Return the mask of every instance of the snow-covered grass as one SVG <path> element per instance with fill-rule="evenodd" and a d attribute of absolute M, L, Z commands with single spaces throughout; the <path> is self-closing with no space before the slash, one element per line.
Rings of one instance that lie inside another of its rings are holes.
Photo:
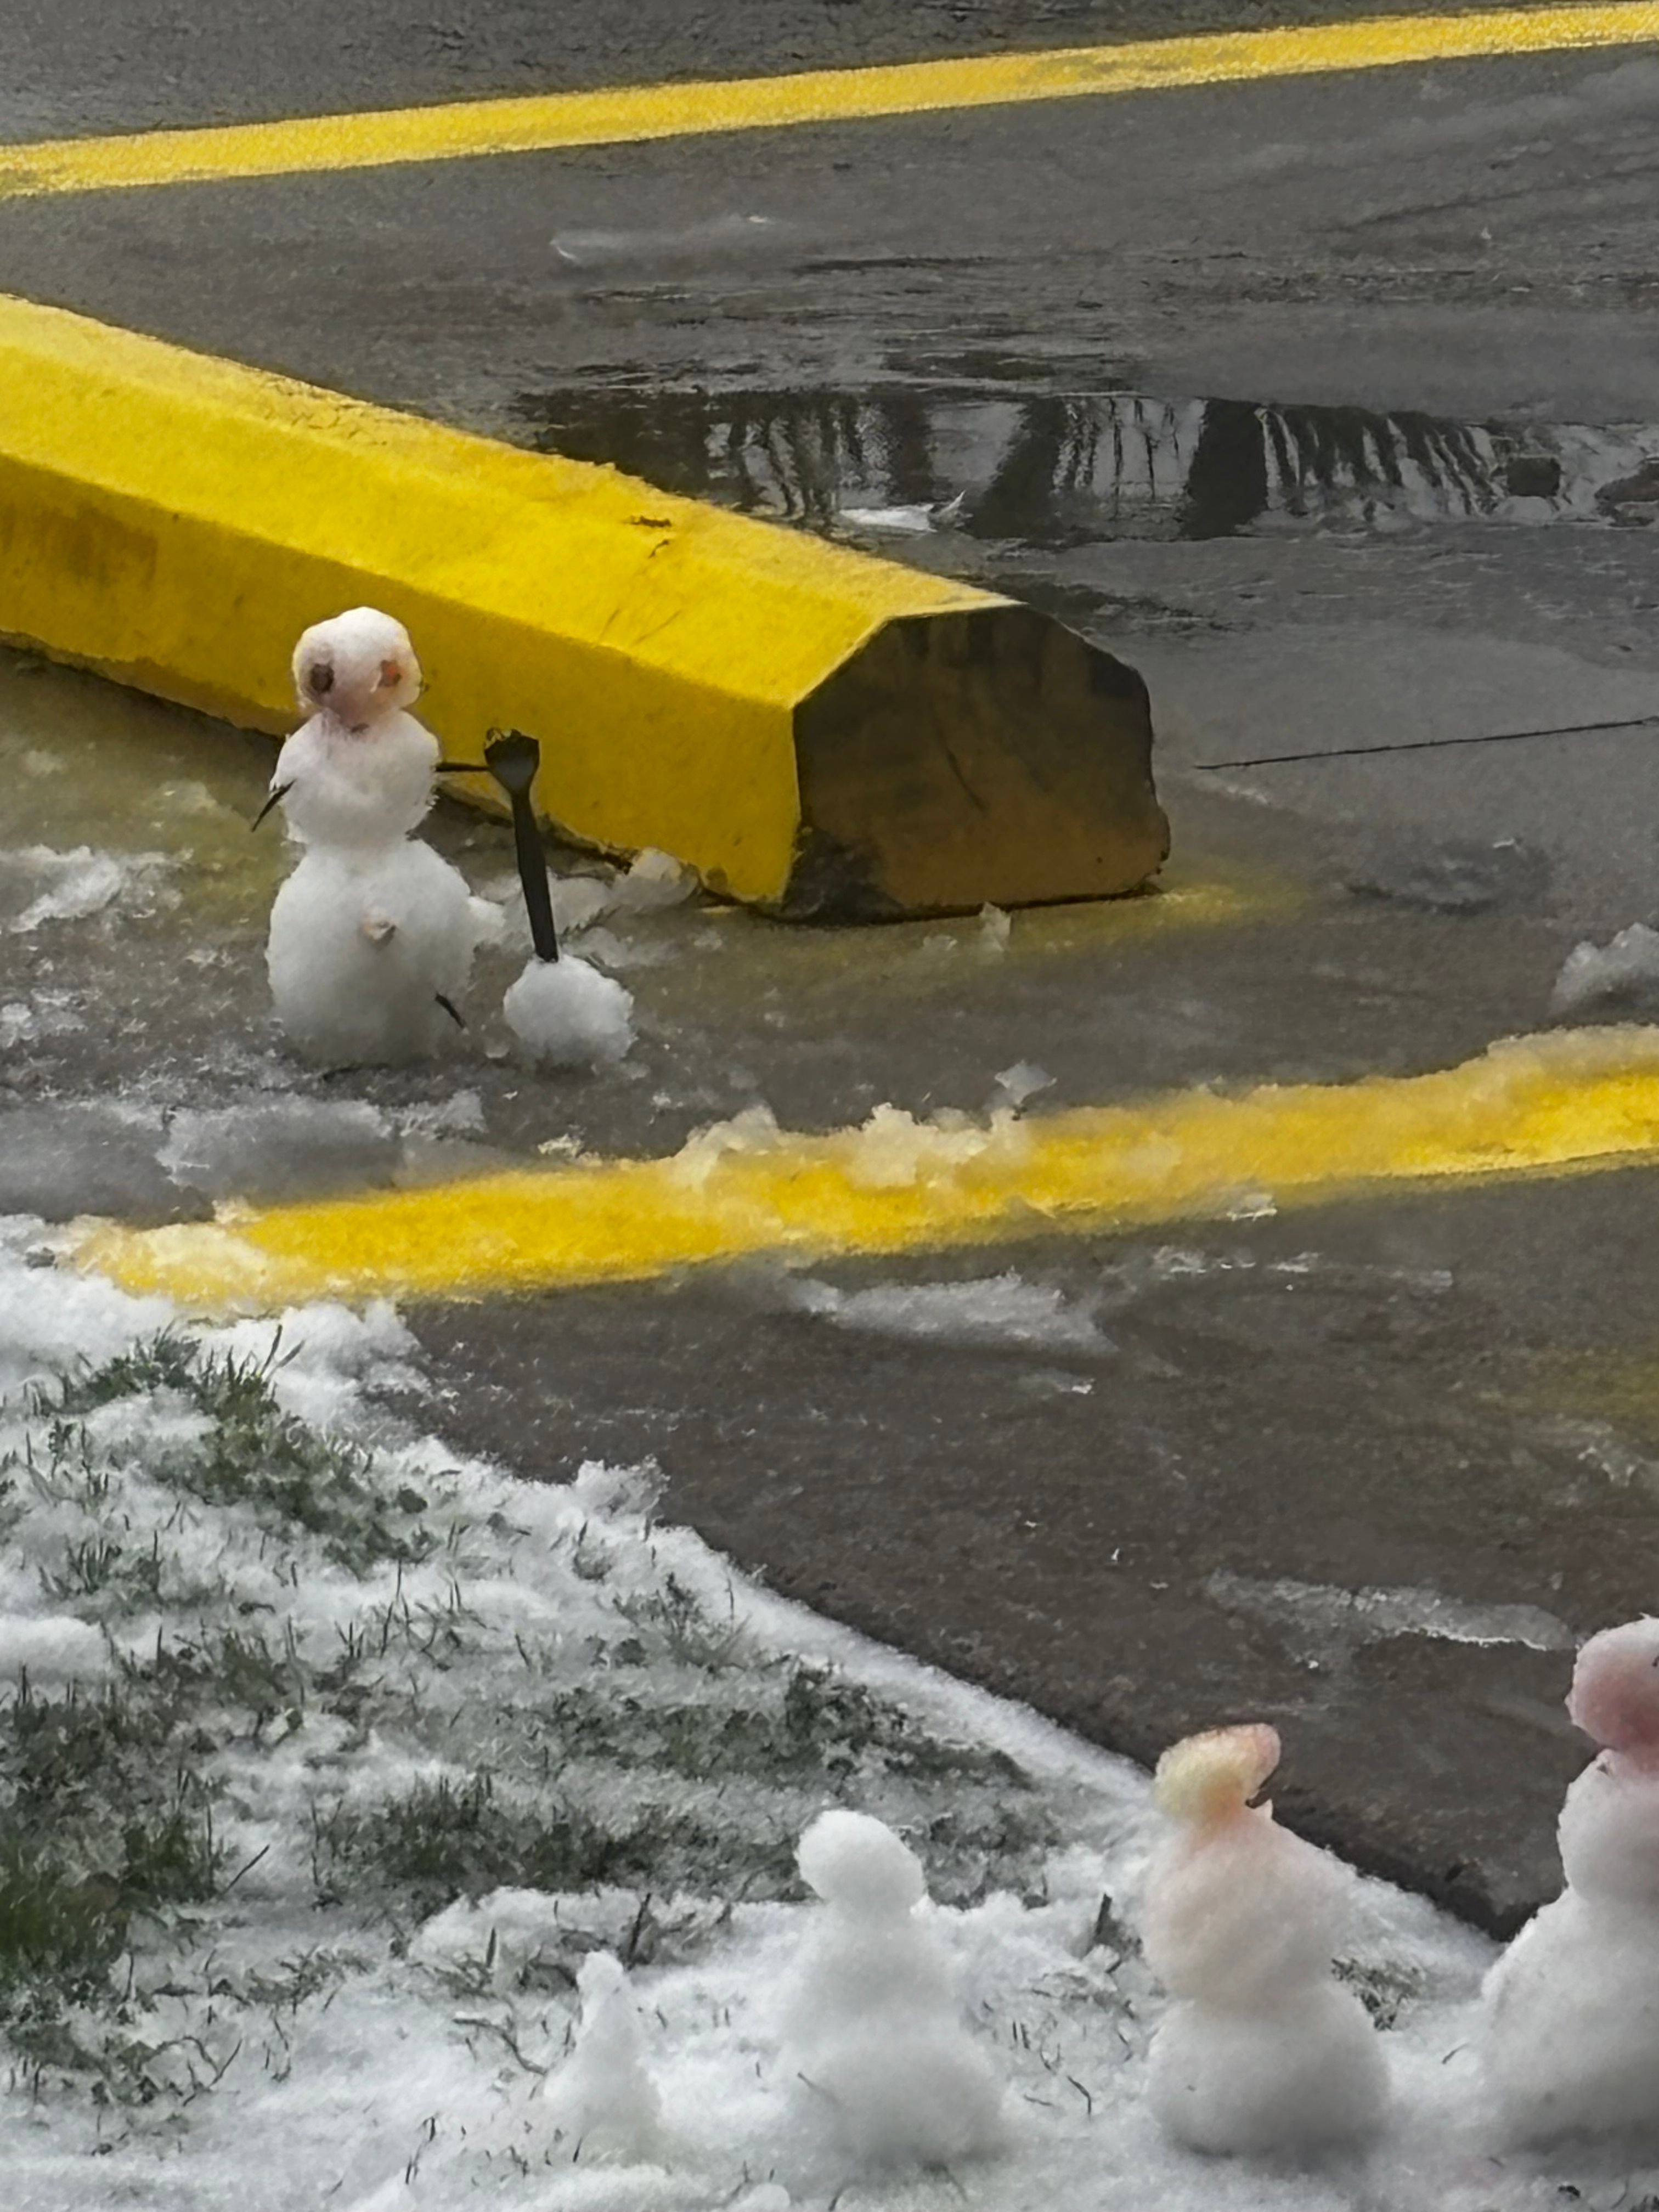
<path fill-rule="evenodd" d="M 1374 2154 L 1310 2172 L 1208 2161 L 1165 2145 L 1144 2101 L 1146 2044 L 1163 2003 L 1131 1932 L 1152 1821 L 1144 1777 L 1014 1709 L 866 1643 L 742 1580 L 693 1535 L 659 1521 L 653 1472 L 590 1466 L 568 1486 L 521 1482 L 421 1434 L 416 1348 L 392 1313 L 325 1308 L 212 1332 L 56 1265 L 33 1224 L 0 1224 L 0 2203 L 43 2212 L 104 2207 L 410 2212 L 484 2202 L 531 2212 L 977 2204 L 1098 2212 L 1447 2207 L 1462 2212 L 1556 2204 L 1562 2183 L 1632 2212 L 1659 2179 L 1495 2161 L 1475 2123 L 1470 2036 L 1486 1943 L 1382 1885 L 1358 1884 L 1349 1979 L 1385 2032 L 1401 2114 Z M 803 2124 L 785 2013 L 812 1912 L 793 1857 L 801 1830 L 831 1804 L 878 1814 L 922 1860 L 975 2043 L 1006 2087 L 1013 2136 L 1004 2155 L 945 2172 L 866 2175 Z M 649 2166 L 585 2156 L 544 2087 L 568 2050 L 584 1962 L 602 1948 L 626 1964 L 657 2111 Z"/>

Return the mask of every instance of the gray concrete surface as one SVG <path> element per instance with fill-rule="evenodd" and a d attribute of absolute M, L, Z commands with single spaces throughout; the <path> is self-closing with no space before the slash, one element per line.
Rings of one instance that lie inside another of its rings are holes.
<path fill-rule="evenodd" d="M 1019 916 L 1004 951 L 976 924 L 793 935 L 740 912 L 698 906 L 612 920 L 612 954 L 639 995 L 643 1040 L 616 1074 L 583 1083 L 528 1076 L 489 1012 L 511 963 L 487 965 L 453 1057 L 428 1071 L 321 1077 L 293 1068 L 264 1000 L 261 933 L 284 861 L 269 830 L 250 840 L 267 744 L 0 655 L 0 1205 L 198 1216 L 229 1196 L 390 1182 L 535 1155 L 548 1142 L 666 1152 L 701 1124 L 762 1101 L 806 1128 L 890 1101 L 980 1110 L 1021 1059 L 1055 1080 L 1037 1107 L 1264 1077 L 1347 1077 L 1444 1065 L 1543 1019 L 1552 980 L 1575 939 L 1652 913 L 1659 730 L 1218 773 L 1206 764 L 1659 709 L 1654 191 L 1659 60 L 1622 54 L 1296 83 L 337 178 L 0 205 L 0 284 L 995 583 L 1053 607 L 1141 667 L 1152 682 L 1176 842 L 1171 879 L 1273 892 L 1225 926 L 1149 921 L 1155 909 Z M 1503 1928 L 1550 1886 L 1552 1809 L 1578 1754 L 1559 1711 L 1571 1637 L 1651 1603 L 1657 1449 L 1649 1176 L 1641 1172 L 1364 1204 L 1153 1236 L 825 1271 L 843 1291 L 1012 1268 L 1094 1314 L 1104 1342 L 1067 1350 L 924 1345 L 838 1328 L 764 1269 L 611 1293 L 417 1315 L 448 1427 L 532 1469 L 654 1453 L 672 1505 L 785 1589 L 1149 1755 L 1180 1728 L 1261 1711 L 1291 1746 L 1286 1805 L 1307 1830 Z M 1 123 L 14 133 L 371 103 L 1287 17 L 1292 9 L 854 6 L 584 9 L 481 5 L 430 27 L 424 10 L 25 9 Z M 128 854 L 101 904 L 19 857 L 40 846 Z M 509 864 L 495 827 L 445 812 L 433 834 L 481 883 Z M 11 927 L 56 888 L 88 910 Z"/>

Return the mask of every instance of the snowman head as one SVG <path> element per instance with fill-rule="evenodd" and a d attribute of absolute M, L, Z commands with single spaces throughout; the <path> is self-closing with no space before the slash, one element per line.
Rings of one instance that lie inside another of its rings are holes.
<path fill-rule="evenodd" d="M 858 1918 L 907 1916 L 927 1894 L 926 1878 L 919 1859 L 888 1826 L 871 1815 L 838 1808 L 824 1812 L 807 1827 L 799 1842 L 797 1859 L 804 1879 L 822 1899 Z"/>
<path fill-rule="evenodd" d="M 293 657 L 293 678 L 301 708 L 308 714 L 326 715 L 355 734 L 363 734 L 378 721 L 411 705 L 421 692 L 422 672 L 404 625 L 380 611 L 362 606 L 310 627 L 301 637 Z"/>
<path fill-rule="evenodd" d="M 1597 1743 L 1642 1765 L 1659 1771 L 1659 1619 L 1646 1618 L 1603 1632 L 1589 1639 L 1579 1652 L 1567 1705 L 1571 1721 Z"/>
<path fill-rule="evenodd" d="M 1279 1765 L 1281 1747 L 1276 1731 L 1265 1723 L 1250 1723 L 1216 1729 L 1179 1741 L 1162 1755 L 1156 1771 L 1154 1791 L 1158 1808 L 1170 1817 L 1201 1831 L 1245 1813 Z"/>

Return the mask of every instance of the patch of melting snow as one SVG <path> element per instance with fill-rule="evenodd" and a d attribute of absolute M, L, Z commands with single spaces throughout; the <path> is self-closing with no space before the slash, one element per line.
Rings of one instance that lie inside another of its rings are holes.
<path fill-rule="evenodd" d="M 1413 1636 L 1479 1645 L 1517 1644 L 1542 1652 L 1572 1650 L 1576 1640 L 1567 1626 L 1543 1609 L 1524 1605 L 1470 1605 L 1428 1589 L 1370 1588 L 1351 1589 L 1284 1579 L 1262 1581 L 1221 1570 L 1212 1574 L 1205 1584 L 1206 1595 L 1226 1610 L 1253 1614 L 1283 1631 L 1287 1645 L 1305 1659 L 1329 1662 L 1372 1642 Z"/>
<path fill-rule="evenodd" d="M 422 1102 L 400 1109 L 394 1116 L 397 1125 L 405 1134 L 423 1138 L 479 1134 L 485 1129 L 485 1115 L 480 1094 L 475 1090 L 466 1089 L 456 1092 L 448 1098 Z"/>
<path fill-rule="evenodd" d="M 86 1027 L 82 1016 L 76 1011 L 71 994 L 42 991 L 26 1000 L 13 1000 L 0 1004 L 0 1050 L 77 1031 Z"/>
<path fill-rule="evenodd" d="M 1097 1323 L 1092 1304 L 1071 1301 L 1059 1287 L 1030 1283 L 1011 1270 L 996 1277 L 929 1283 L 890 1283 L 849 1291 L 811 1278 L 790 1280 L 785 1294 L 789 1307 L 846 1330 L 956 1346 L 998 1347 L 1053 1352 L 1100 1352 L 1114 1349 Z"/>
<path fill-rule="evenodd" d="M 1548 1006 L 1552 1016 L 1560 1018 L 1601 1003 L 1650 1005 L 1659 995 L 1659 931 L 1637 921 L 1615 934 L 1605 946 L 1583 941 L 1570 953 L 1557 977 Z"/>
<path fill-rule="evenodd" d="M 83 846 L 63 852 L 40 845 L 0 849 L 0 925 L 14 933 L 28 933 L 49 922 L 85 919 L 118 905 L 137 912 L 154 907 L 173 862 L 161 853 L 117 854 Z"/>
<path fill-rule="evenodd" d="M 374 1394 L 412 1384 L 413 1343 L 390 1309 L 325 1306 L 215 1332 L 65 1267 L 31 1267 L 40 1224 L 0 1222 L 1 1652 L 117 1656 L 95 1698 L 32 1682 L 27 1724 L 102 1747 L 65 1795 L 37 1768 L 28 1833 L 82 1960 L 70 1995 L 0 1981 L 0 2035 L 19 2055 L 0 2089 L 0 2202 L 66 2212 L 211 2212 L 255 2201 L 262 2212 L 444 2212 L 484 2199 L 504 2212 L 781 2212 L 843 2196 L 927 2212 L 964 2199 L 1004 2212 L 1345 2212 L 1360 2197 L 1376 2212 L 1543 2212 L 1564 2186 L 1598 2202 L 1613 2167 L 1594 2152 L 1546 2171 L 1489 2160 L 1471 2108 L 1470 2031 L 1491 1946 L 1409 1896 L 1363 1881 L 1350 1977 L 1380 1993 L 1401 2105 L 1373 2157 L 1301 2173 L 1191 2158 L 1161 2138 L 1144 2098 L 1146 2039 L 1162 2002 L 1132 1937 L 1152 1825 L 1146 1777 L 1024 1711 L 866 1641 L 744 1580 L 690 1533 L 658 1521 L 652 1471 L 586 1467 L 571 1485 L 522 1481 L 392 1422 Z M 963 2028 L 1011 2095 L 1014 2138 L 999 2160 L 874 2183 L 800 2127 L 800 2088 L 784 2055 L 787 2003 L 814 1909 L 793 1901 L 792 1841 L 830 1803 L 873 1812 L 914 1841 L 936 1898 L 927 1925 L 960 1990 Z M 625 1962 L 639 2018 L 628 2039 L 661 2132 L 619 2151 L 650 2164 L 590 2162 L 540 2090 L 569 2048 L 584 1962 L 603 1950 Z M 0 1699 L 0 1748 L 12 1743 L 21 1706 Z M 123 1908 L 137 1864 L 150 1886 L 143 1911 Z M 112 1697 L 132 1734 L 100 1730 Z"/>

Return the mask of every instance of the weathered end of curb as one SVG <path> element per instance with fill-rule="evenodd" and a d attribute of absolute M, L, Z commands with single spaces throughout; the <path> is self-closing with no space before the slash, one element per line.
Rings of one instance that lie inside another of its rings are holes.
<path fill-rule="evenodd" d="M 477 759 L 489 726 L 520 726 L 542 741 L 538 808 L 578 837 L 619 851 L 655 845 L 694 866 L 714 889 L 799 918 L 868 919 L 1122 893 L 1146 883 L 1167 856 L 1168 830 L 1152 787 L 1147 694 L 1136 673 L 1053 621 L 1013 602 L 653 489 L 612 470 L 535 455 L 51 308 L 0 297 L 0 635 L 246 726 L 279 732 L 293 724 L 287 665 L 294 640 L 308 623 L 360 601 L 380 605 L 408 624 L 429 676 L 422 711 L 453 758 Z"/>

